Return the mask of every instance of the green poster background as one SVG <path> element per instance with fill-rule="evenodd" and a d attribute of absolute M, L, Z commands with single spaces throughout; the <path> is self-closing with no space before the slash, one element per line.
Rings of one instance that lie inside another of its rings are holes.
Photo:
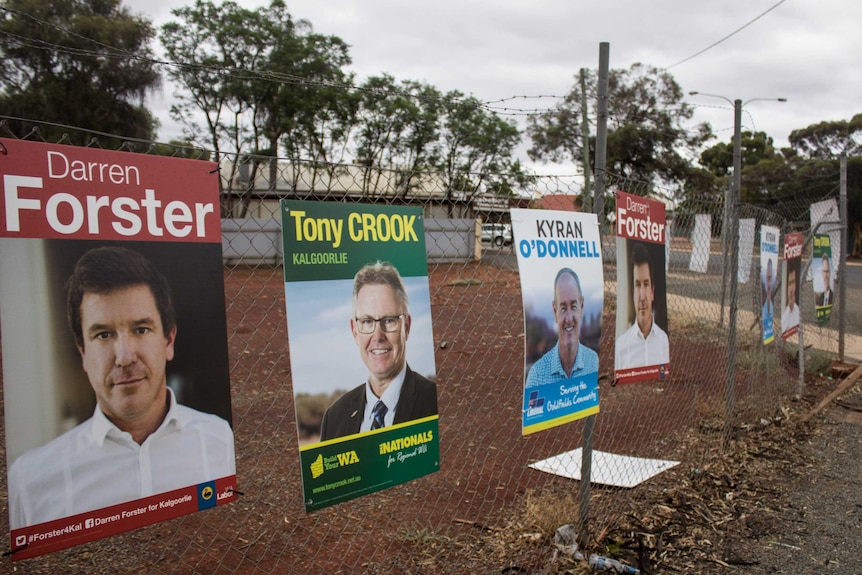
<path fill-rule="evenodd" d="M 300 451 L 304 499 L 306 511 L 312 511 L 416 479 L 439 470 L 438 416 L 434 416 L 341 439 L 315 444 Z"/>
<path fill-rule="evenodd" d="M 379 260 L 392 263 L 403 277 L 427 276 L 427 268 L 422 208 L 400 206 L 349 204 L 337 202 L 320 202 L 293 200 L 281 200 L 283 232 L 284 281 L 307 281 L 352 278 L 363 265 Z"/>
<path fill-rule="evenodd" d="M 428 277 L 422 209 L 416 207 L 282 200 L 284 283 L 336 280 L 351 280 L 362 266 L 377 261 L 388 261 L 397 268 L 402 277 Z M 308 512 L 362 496 L 418 478 L 438 470 L 440 465 L 438 430 L 439 416 L 430 417 L 337 439 L 300 446 L 304 506 Z M 341 350 L 332 350 L 334 357 Z M 355 348 L 346 352 L 356 354 Z"/>
<path fill-rule="evenodd" d="M 832 261 L 831 236 L 828 234 L 815 234 L 814 239 L 812 253 L 812 260 L 820 262 L 824 255 L 829 259 L 830 265 Z M 824 325 L 828 323 L 831 317 L 832 303 L 825 305 L 820 305 L 816 303 L 815 307 L 816 323 L 819 325 Z M 818 302 L 817 295 L 815 292 L 815 301 Z M 824 286 L 825 290 L 831 286 Z"/>

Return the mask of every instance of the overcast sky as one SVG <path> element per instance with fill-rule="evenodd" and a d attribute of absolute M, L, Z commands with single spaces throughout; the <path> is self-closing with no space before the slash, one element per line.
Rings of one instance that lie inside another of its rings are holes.
<path fill-rule="evenodd" d="M 456 89 L 485 101 L 527 96 L 505 102 L 507 107 L 521 110 L 552 107 L 556 99 L 535 96 L 563 96 L 571 88 L 580 67 L 597 68 L 600 42 L 610 43 L 610 68 L 628 68 L 636 61 L 669 70 L 686 93 L 693 90 L 745 101 L 757 98 L 788 98 L 788 103 L 760 101 L 744 105 L 743 128 L 764 131 L 784 147 L 792 130 L 825 120 L 845 120 L 862 111 L 862 33 L 862 3 L 845 0 L 736 0 L 732 1 L 652 0 L 606 0 L 600 3 L 565 0 L 524 0 L 405 2 L 374 0 L 295 0 L 286 2 L 293 17 L 308 19 L 318 33 L 336 35 L 348 43 L 358 80 L 386 72 L 397 78 L 426 82 L 443 91 Z M 688 102 L 698 107 L 694 122 L 708 121 L 722 142 L 732 139 L 733 107 L 720 99 L 703 96 L 686 96 Z M 191 4 L 193 0 L 124 0 L 132 11 L 147 16 L 158 26 L 171 19 L 170 9 Z M 172 88 L 168 83 L 148 104 L 162 122 L 161 141 L 180 135 L 167 114 Z M 257 0 L 239 2 L 248 7 L 265 4 Z M 546 165 L 542 173 L 567 173 Z M 689 60 L 679 63 L 720 41 L 716 46 Z M 721 40 L 748 23 L 745 28 L 725 40 Z"/>

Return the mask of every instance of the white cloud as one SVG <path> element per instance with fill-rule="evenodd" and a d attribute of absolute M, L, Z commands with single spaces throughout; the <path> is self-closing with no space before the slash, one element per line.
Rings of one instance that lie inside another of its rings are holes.
<path fill-rule="evenodd" d="M 529 3 L 515 0 L 488 1 L 442 0 L 433 3 L 333 0 L 294 0 L 288 5 L 293 17 L 309 19 L 318 33 L 337 35 L 350 45 L 354 69 L 360 81 L 367 76 L 387 72 L 400 79 L 425 81 L 444 91 L 456 89 L 488 101 L 523 95 L 563 95 L 573 84 L 580 67 L 597 68 L 600 42 L 609 41 L 611 68 L 627 68 L 636 61 L 659 67 L 672 65 L 718 41 L 776 4 L 776 0 L 751 0 L 747 2 L 692 2 L 688 0 L 615 0 L 593 5 L 563 0 L 542 0 Z M 861 110 L 857 98 L 862 89 L 862 39 L 857 29 L 862 17 L 862 4 L 835 0 L 815 2 L 786 1 L 732 37 L 699 56 L 670 70 L 685 92 L 695 90 L 739 99 L 787 97 L 787 104 L 760 102 L 751 104 L 749 123 L 773 137 L 778 145 L 786 145 L 790 131 L 824 120 L 848 119 Z M 729 140 L 733 113 L 720 100 L 687 97 L 699 109 L 692 123 L 709 121 L 722 139 Z M 170 17 L 169 8 L 190 4 L 190 0 L 130 0 L 124 4 L 162 24 Z M 163 98 L 148 102 L 163 122 L 162 139 L 174 136 L 167 115 L 172 87 L 165 85 Z M 515 100 L 511 107 L 535 108 L 535 100 Z M 251 8 L 265 3 L 258 1 L 243 4 Z"/>

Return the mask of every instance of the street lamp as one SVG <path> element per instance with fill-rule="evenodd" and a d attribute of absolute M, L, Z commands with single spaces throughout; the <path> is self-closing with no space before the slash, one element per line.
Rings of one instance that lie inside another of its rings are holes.
<path fill-rule="evenodd" d="M 741 127 L 742 109 L 744 105 L 756 101 L 769 101 L 786 102 L 787 98 L 755 98 L 744 101 L 737 99 L 733 101 L 721 95 L 691 91 L 689 95 L 699 95 L 722 99 L 732 105 L 734 109 L 733 163 L 733 184 L 725 199 L 725 210 L 722 228 L 723 266 L 723 275 L 720 314 L 720 326 L 723 325 L 725 296 L 726 291 L 728 246 L 727 244 L 728 232 L 727 228 L 730 221 L 731 208 L 737 204 L 741 194 L 741 176 L 742 162 L 741 139 Z M 731 262 L 732 273 L 736 273 L 737 259 L 736 249 L 731 249 Z M 736 244 L 736 232 L 732 230 L 731 241 Z"/>
<path fill-rule="evenodd" d="M 742 109 L 744 105 L 756 101 L 768 101 L 787 102 L 786 98 L 755 98 L 744 101 L 737 99 L 733 101 L 721 95 L 690 91 L 689 95 L 700 95 L 722 99 L 732 105 L 734 109 L 733 172 L 733 188 L 725 203 L 725 218 L 723 234 L 723 244 L 727 247 L 726 223 L 730 221 L 730 273 L 735 276 L 731 281 L 731 296 L 728 330 L 728 351 L 726 405 L 725 443 L 729 441 L 733 424 L 733 412 L 735 389 L 735 352 L 736 324 L 738 305 L 738 219 L 734 211 L 741 194 L 741 176 L 742 162 L 741 139 L 741 125 Z M 723 321 L 725 282 L 729 275 L 725 266 L 723 277 L 721 315 L 721 321 Z M 726 249 L 723 261 L 726 263 Z"/>
<path fill-rule="evenodd" d="M 734 203 L 739 200 L 741 189 L 741 166 L 742 162 L 741 145 L 741 124 L 742 110 L 743 106 L 755 101 L 768 101 L 787 102 L 787 98 L 755 98 L 744 101 L 737 99 L 733 101 L 723 96 L 695 91 L 690 91 L 688 95 L 699 95 L 717 98 L 724 100 L 734 107 L 734 130 L 733 153 L 733 188 L 734 196 L 732 199 Z"/>

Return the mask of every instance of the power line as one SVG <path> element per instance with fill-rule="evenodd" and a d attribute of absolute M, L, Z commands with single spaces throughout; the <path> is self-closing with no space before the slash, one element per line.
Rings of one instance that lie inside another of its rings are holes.
<path fill-rule="evenodd" d="M 752 24 L 785 2 L 787 0 L 780 0 L 778 2 L 751 20 L 724 37 L 696 53 L 684 59 L 664 68 L 664 70 L 668 70 L 674 67 L 689 61 L 713 48 L 727 40 Z"/>

